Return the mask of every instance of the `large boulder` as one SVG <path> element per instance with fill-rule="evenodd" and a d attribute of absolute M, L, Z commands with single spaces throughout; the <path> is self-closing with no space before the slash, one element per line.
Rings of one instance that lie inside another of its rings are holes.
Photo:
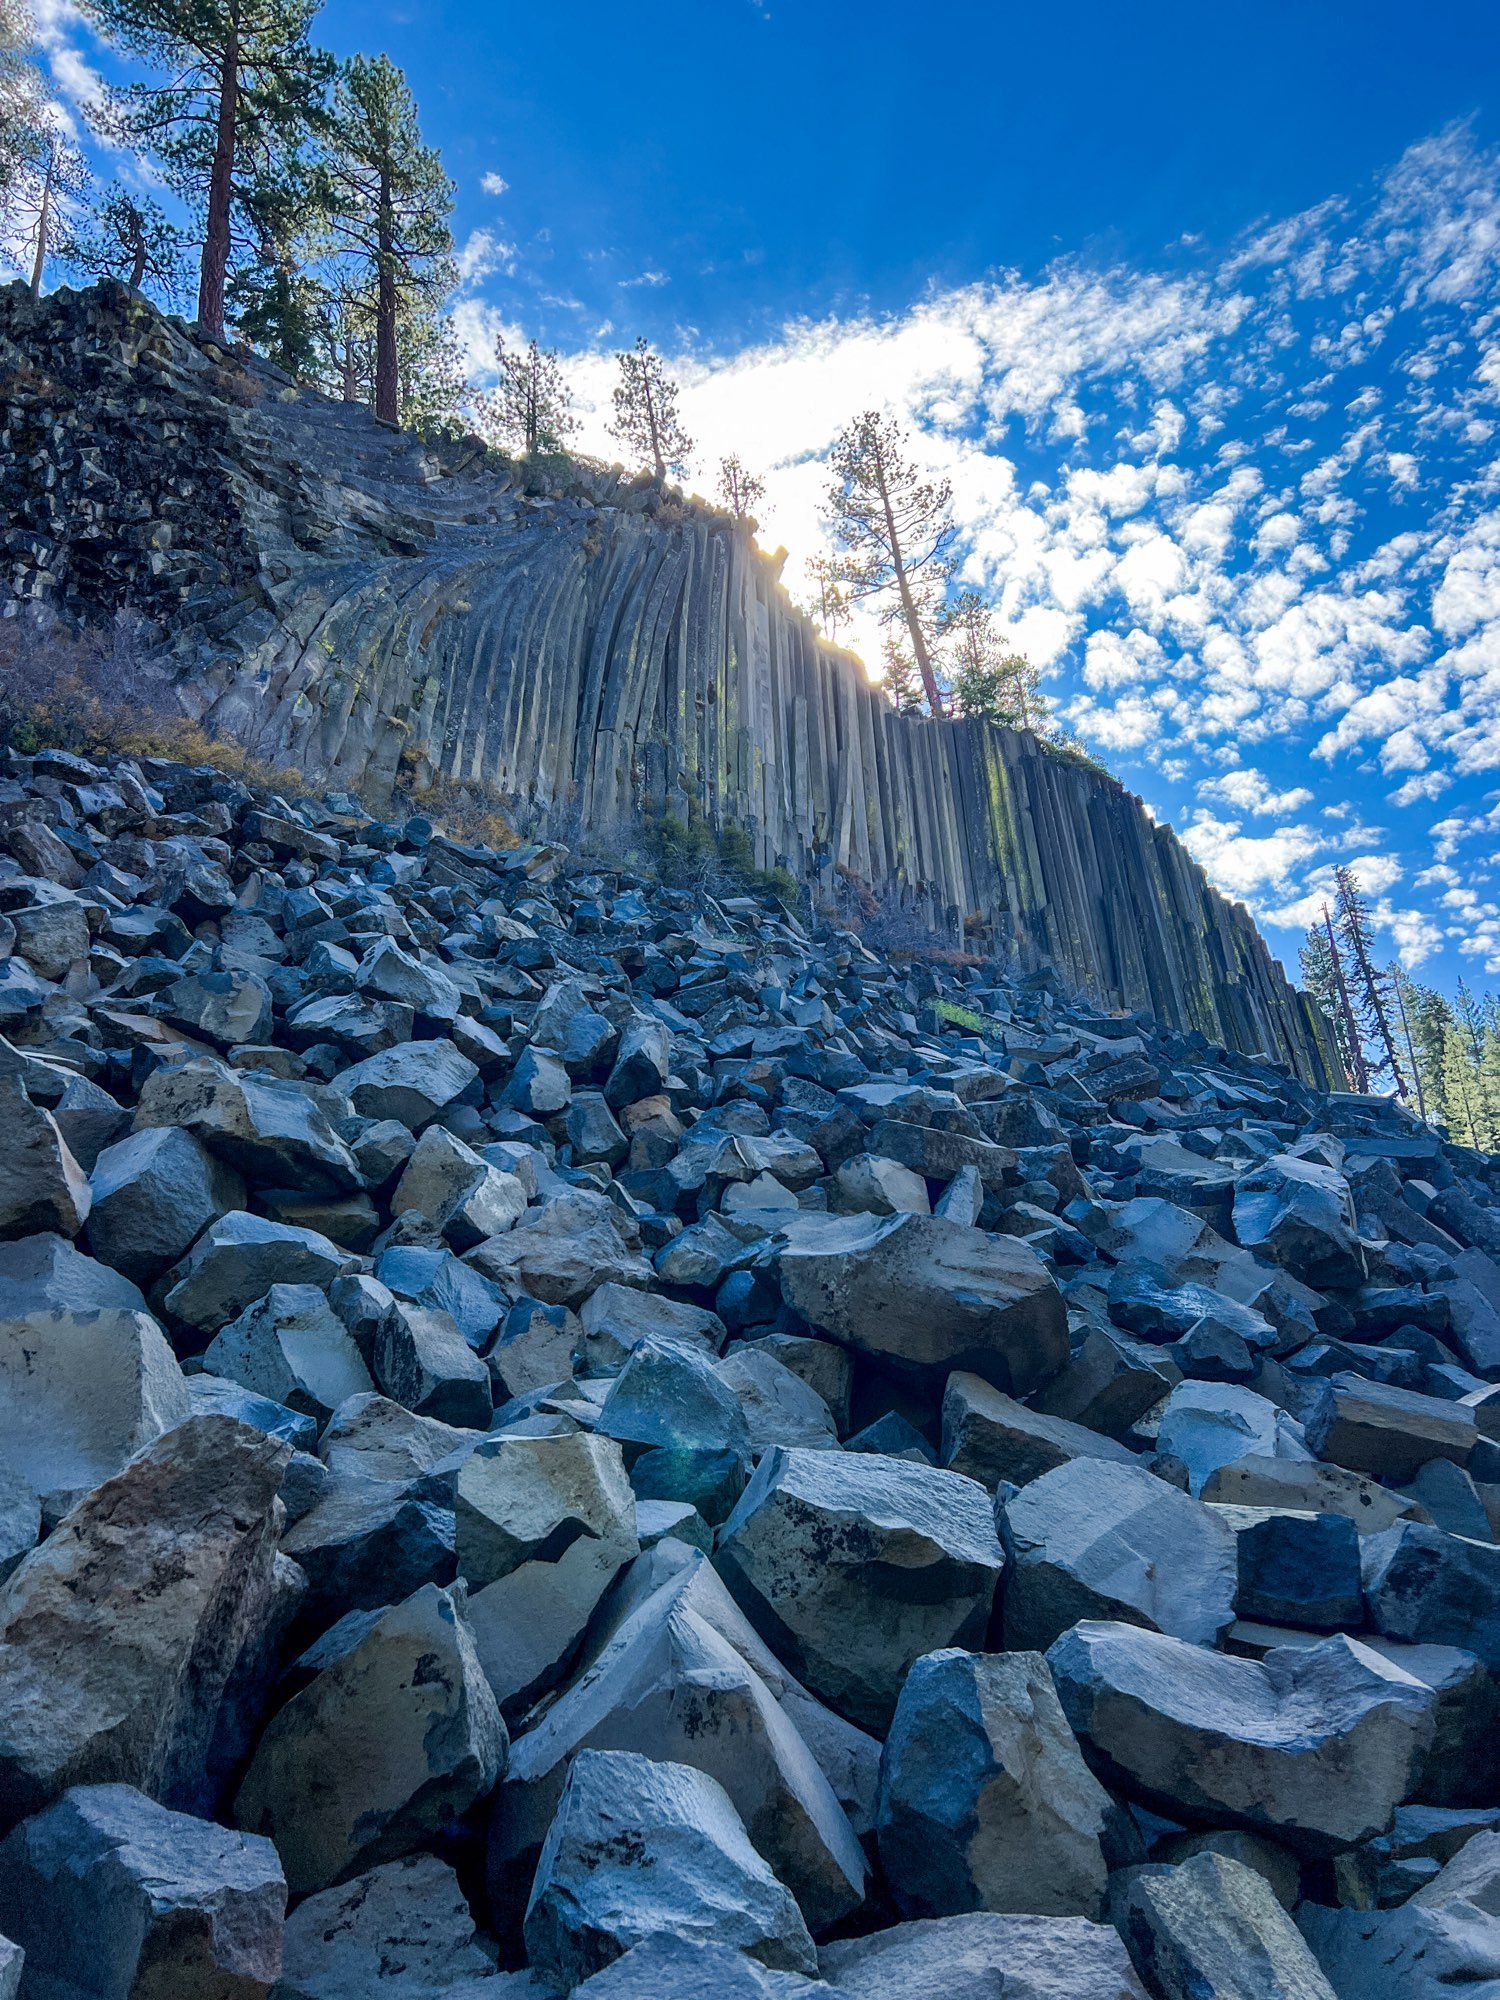
<path fill-rule="evenodd" d="M 750 1450 L 750 1429 L 734 1387 L 720 1377 L 705 1350 L 696 1342 L 686 1344 L 672 1335 L 651 1334 L 636 1343 L 609 1387 L 596 1422 L 600 1433 L 630 1447 L 727 1451 L 746 1458 Z"/>
<path fill-rule="evenodd" d="M 1329 1856 L 1382 1832 L 1397 1804 L 1409 1795 L 1434 1729 L 1433 1692 L 1357 1642 L 1340 1635 L 1310 1648 L 1278 1647 L 1261 1662 L 1221 1656 L 1174 1638 L 1118 1623 L 1085 1622 L 1059 1638 L 1047 1654 L 1062 1706 L 1096 1769 L 1112 1784 L 1174 1819 L 1261 1832 L 1308 1856 Z"/>
<path fill-rule="evenodd" d="M 1121 1465 L 1135 1465 L 1135 1455 L 1115 1440 L 1069 1420 L 1041 1412 L 1015 1400 L 976 1375 L 956 1370 L 948 1379 L 942 1401 L 942 1461 L 949 1468 L 977 1480 L 992 1491 L 1001 1483 L 1020 1486 L 1079 1457 L 1102 1459 Z"/>
<path fill-rule="evenodd" d="M 1312 1159 L 1281 1153 L 1241 1178 L 1235 1186 L 1232 1223 L 1240 1245 L 1273 1259 L 1300 1280 L 1319 1290 L 1354 1288 L 1364 1281 L 1367 1266 L 1348 1181 L 1335 1168 Z"/>
<path fill-rule="evenodd" d="M 448 1039 L 404 1042 L 373 1055 L 341 1072 L 334 1085 L 358 1116 L 375 1121 L 393 1120 L 415 1132 L 422 1132 L 470 1090 L 479 1077 L 479 1068 Z"/>
<path fill-rule="evenodd" d="M 185 1130 L 253 1184 L 311 1193 L 342 1193 L 359 1188 L 362 1180 L 354 1157 L 310 1095 L 293 1083 L 253 1071 L 233 1068 L 215 1058 L 201 1057 L 153 1072 L 142 1089 L 135 1116 L 135 1129 L 171 1127 Z"/>
<path fill-rule="evenodd" d="M 127 1784 L 71 1787 L 52 1806 L 20 1824 L 0 1846 L 0 1926 L 27 1954 L 22 1990 L 29 2000 L 209 2000 L 251 2000 L 271 1993 L 281 1971 L 286 1884 L 272 1843 L 167 1809 Z"/>
<path fill-rule="evenodd" d="M 1153 1866 L 1129 1870 L 1113 1897 L 1115 1919 L 1139 1973 L 1166 2000 L 1334 2000 L 1333 1993 L 1308 1947 L 1263 1876 L 1239 1861 L 1204 1851 L 1177 1866 Z"/>
<path fill-rule="evenodd" d="M 1032 1481 L 1005 1501 L 1000 1510 L 1001 1537 L 1010 1563 L 1004 1605 L 1006 1645 L 1043 1650 L 1080 1619 L 1117 1619 L 1204 1645 L 1215 1646 L 1236 1617 L 1236 1549 L 1233 1531 L 1207 1506 L 1169 1485 L 1138 1464 L 1120 1464 L 1079 1457 Z"/>
<path fill-rule="evenodd" d="M 1307 1461 L 1315 1459 L 1298 1421 L 1267 1398 L 1236 1384 L 1190 1380 L 1181 1382 L 1170 1393 L 1158 1426 L 1158 1448 L 1187 1467 L 1191 1493 L 1199 1497 L 1216 1472 L 1249 1456 Z"/>
<path fill-rule="evenodd" d="M 347 1398 L 373 1392 L 374 1385 L 357 1346 L 316 1285 L 278 1283 L 217 1333 L 203 1354 L 204 1368 L 313 1419 L 321 1426 Z"/>
<path fill-rule="evenodd" d="M 985 1655 L 946 1650 L 918 1659 L 904 1683 L 882 1759 L 877 1825 L 881 1861 L 894 1901 L 907 1917 L 938 1917 L 976 1910 L 1097 1917 L 1102 1908 L 1108 1870 L 1100 1840 L 1113 1804 L 1087 1767 L 1059 1703 L 1045 1660 L 1035 1651 Z"/>
<path fill-rule="evenodd" d="M 261 1738 L 234 1803 L 237 1823 L 274 1840 L 294 1894 L 325 1888 L 353 1872 L 412 1851 L 491 1791 L 504 1763 L 507 1734 L 466 1627 L 462 1590 L 428 1585 L 373 1620 L 354 1621 L 340 1643 L 324 1640 L 320 1673 L 274 1716 Z"/>
<path fill-rule="evenodd" d="M 681 1939 L 661 1933 L 648 1938 L 574 1989 L 580 2000 L 828 2000 L 828 1989 L 821 1983 L 792 1972 L 773 1970 L 727 1945 Z"/>
<path fill-rule="evenodd" d="M 727 1793 L 713 1777 L 690 1766 L 614 1751 L 583 1751 L 575 1758 L 539 1861 L 524 1923 L 530 1963 L 567 1991 L 648 1937 L 663 1935 L 731 1945 L 774 1968 L 813 1975 L 818 1967 L 815 1949 L 795 1900 L 755 1850 Z"/>
<path fill-rule="evenodd" d="M 493 1970 L 491 1958 L 477 1945 L 472 1914 L 453 1869 L 430 1853 L 417 1853 L 386 1864 L 303 1899 L 286 1922 L 282 1974 L 276 2000 L 423 2000 L 453 1991 L 467 2000 L 469 1981 L 486 1981 Z"/>
<path fill-rule="evenodd" d="M 165 1313 L 193 1328 L 213 1334 L 267 1294 L 273 1285 L 310 1285 L 325 1288 L 358 1261 L 318 1231 L 276 1222 L 244 1211 L 231 1211 L 210 1223 L 188 1253 L 162 1280 Z"/>
<path fill-rule="evenodd" d="M 56 1518 L 82 1496 L 118 1472 L 137 1451 L 188 1417 L 192 1403 L 179 1364 L 156 1321 L 148 1313 L 122 1305 L 89 1309 L 32 1310 L 23 1317 L 0 1317 L 0 1448 L 7 1463 L 41 1496 L 48 1518 Z"/>
<path fill-rule="evenodd" d="M 1475 1654 L 1491 1672 L 1500 1672 L 1500 1546 L 1447 1533 L 1428 1523 L 1404 1522 L 1363 1540 L 1361 1551 L 1364 1598 L 1371 1626 L 1387 1638 L 1457 1647 Z"/>
<path fill-rule="evenodd" d="M 987 1913 L 974 1913 L 904 1923 L 870 1935 L 825 1945 L 820 1952 L 820 1971 L 839 2000 L 1147 2000 L 1119 1937 L 1112 1927 L 1077 1918 Z"/>
<path fill-rule="evenodd" d="M 557 1436 L 498 1436 L 481 1444 L 458 1470 L 456 1491 L 457 1564 L 470 1589 L 469 1613 L 479 1660 L 503 1709 L 518 1707 L 552 1683 L 567 1666 L 601 1597 L 623 1566 L 639 1554 L 634 1500 L 618 1445 L 609 1439 L 578 1432 Z"/>
<path fill-rule="evenodd" d="M 93 1255 L 146 1286 L 187 1252 L 204 1228 L 219 1215 L 245 1207 L 244 1179 L 185 1130 L 161 1126 L 136 1132 L 101 1151 L 92 1170 L 88 1239 Z"/>
<path fill-rule="evenodd" d="M 944 1378 L 956 1368 L 974 1373 L 1013 1395 L 1027 1395 L 1056 1375 L 1068 1359 L 1066 1314 L 1055 1282 L 1036 1253 L 1015 1238 L 998 1236 L 940 1217 L 904 1213 L 890 1216 L 801 1217 L 778 1261 L 783 1295 L 812 1325 L 852 1348 L 909 1370 Z"/>
<path fill-rule="evenodd" d="M 280 1513 L 277 1490 L 290 1453 L 286 1445 L 227 1417 L 194 1416 L 161 1437 L 84 1500 L 0 1589 L 0 1822 L 34 1811 L 73 1784 L 123 1782 L 169 1804 L 194 1793 L 224 1692 L 240 1657 L 271 1613 Z"/>
<path fill-rule="evenodd" d="M 518 1914 L 575 1754 L 587 1748 L 628 1750 L 705 1771 L 724 1787 L 757 1850 L 796 1897 L 808 1926 L 816 1934 L 847 1916 L 863 1902 L 867 1869 L 859 1843 L 830 1783 L 767 1681 L 740 1651 L 696 1609 L 686 1593 L 670 1580 L 626 1614 L 593 1660 L 513 1744 L 505 1782 L 497 1796 L 489 1850 L 491 1898 L 497 1912 Z"/>
<path fill-rule="evenodd" d="M 483 1243 L 471 1253 L 471 1261 L 485 1275 L 501 1285 L 548 1303 L 580 1307 L 593 1291 L 608 1282 L 645 1287 L 653 1281 L 652 1267 L 639 1250 L 639 1232 L 607 1197 L 585 1189 L 573 1189 L 531 1209 L 510 1230 Z"/>
<path fill-rule="evenodd" d="M 990 1498 L 977 1483 L 945 1470 L 874 1454 L 779 1448 L 767 1453 L 720 1535 L 718 1567 L 754 1626 L 813 1691 L 853 1722 L 882 1731 L 889 1724 L 903 1681 L 917 1657 L 947 1646 L 983 1645 L 1004 1560 L 994 1528 Z"/>
<path fill-rule="evenodd" d="M 88 1217 L 91 1197 L 88 1178 L 70 1150 L 51 1113 L 32 1103 L 18 1077 L 0 1077 L 0 1116 L 6 1137 L 0 1156 L 0 1237 L 24 1237 L 41 1232 L 55 1232 L 67 1238 L 76 1237 Z"/>

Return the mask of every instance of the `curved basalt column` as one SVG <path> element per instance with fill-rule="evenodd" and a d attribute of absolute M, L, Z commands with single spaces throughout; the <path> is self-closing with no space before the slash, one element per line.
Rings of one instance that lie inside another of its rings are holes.
<path fill-rule="evenodd" d="M 971 721 L 931 722 L 897 716 L 854 658 L 825 642 L 780 586 L 778 568 L 727 515 L 611 471 L 577 467 L 559 490 L 529 495 L 505 461 L 462 442 L 433 447 L 376 425 L 364 412 L 294 388 L 264 364 L 221 354 L 112 286 L 32 304 L 19 286 L 0 295 L 0 371 L 14 386 L 0 441 L 0 497 L 13 502 L 9 586 L 77 612 L 132 596 L 174 634 L 185 705 L 263 754 L 380 797 L 406 765 L 503 795 L 525 816 L 607 832 L 641 814 L 696 812 L 752 833 L 758 859 L 828 889 L 843 870 L 877 894 L 900 894 L 955 937 L 976 924 L 1023 966 L 1054 966 L 1088 993 L 1249 1051 L 1275 1052 L 1316 1082 L 1331 1081 L 1316 1015 L 1286 979 L 1243 908 L 1220 897 L 1172 834 L 1117 783 L 1045 752 L 1031 736 Z M 130 440 L 101 512 L 80 440 L 102 427 Z M 132 504 L 166 536 L 99 549 L 111 511 L 129 520 Z"/>

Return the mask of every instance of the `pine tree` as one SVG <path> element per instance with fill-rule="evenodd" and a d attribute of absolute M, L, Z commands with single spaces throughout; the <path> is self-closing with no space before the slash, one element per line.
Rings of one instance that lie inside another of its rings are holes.
<path fill-rule="evenodd" d="M 817 616 L 826 635 L 836 643 L 838 631 L 849 620 L 850 604 L 848 594 L 839 581 L 837 565 L 825 555 L 819 554 L 808 563 L 807 568 L 818 593 Z"/>
<path fill-rule="evenodd" d="M 895 420 L 876 411 L 865 411 L 835 441 L 830 461 L 832 477 L 828 498 L 841 551 L 839 575 L 856 600 L 876 599 L 886 623 L 904 623 L 930 711 L 937 716 L 946 712 L 935 668 L 931 638 L 937 599 L 952 573 L 954 529 L 950 516 L 951 484 L 925 480 L 907 453 L 907 437 Z"/>
<path fill-rule="evenodd" d="M 925 699 L 909 647 L 896 634 L 888 634 L 883 647 L 884 687 L 887 695 L 898 714 L 918 717 L 924 713 Z"/>
<path fill-rule="evenodd" d="M 1479 1092 L 1479 1078 L 1472 1046 L 1461 1025 L 1455 1019 L 1444 1035 L 1443 1060 L 1444 1102 L 1450 1136 L 1460 1144 L 1479 1150 L 1486 1142 L 1486 1124 Z"/>
<path fill-rule="evenodd" d="M 1430 1108 L 1435 1111 L 1437 1101 L 1429 1089 L 1429 1079 L 1424 1073 L 1414 1028 L 1416 1009 L 1416 986 L 1397 962 L 1387 970 L 1404 1065 L 1404 1072 L 1409 1089 L 1403 1094 L 1409 1096 L 1415 1095 L 1419 1117 L 1428 1120 Z"/>
<path fill-rule="evenodd" d="M 1341 953 L 1331 912 L 1325 901 L 1322 914 L 1323 927 L 1327 941 L 1332 980 L 1338 1015 L 1343 1025 L 1343 1044 L 1349 1053 L 1351 1078 L 1357 1091 L 1368 1094 L 1371 1079 L 1358 1024 L 1351 1001 Z"/>
<path fill-rule="evenodd" d="M 1494 1061 L 1487 1059 L 1487 1030 L 1484 1008 L 1465 981 L 1460 979 L 1456 988 L 1454 1010 L 1455 1027 L 1462 1047 L 1473 1109 L 1472 1122 L 1476 1137 L 1470 1143 L 1485 1148 L 1500 1147 L 1500 1091 L 1496 1087 Z"/>
<path fill-rule="evenodd" d="M 663 363 L 644 337 L 639 337 L 633 350 L 617 354 L 620 378 L 613 392 L 614 418 L 609 429 L 630 454 L 649 463 L 658 482 L 664 482 L 669 472 L 685 476 L 694 446 L 680 419 L 677 404 L 678 390 Z"/>
<path fill-rule="evenodd" d="M 502 336 L 494 343 L 498 378 L 497 388 L 475 399 L 481 435 L 530 457 L 565 453 L 568 437 L 578 428 L 557 352 L 540 348 L 534 338 L 521 353 L 507 349 Z"/>
<path fill-rule="evenodd" d="M 1446 1067 L 1447 1041 L 1455 1026 L 1451 1006 L 1445 997 L 1433 989 L 1408 981 L 1405 993 L 1417 1061 L 1430 1107 L 1429 1116 L 1451 1130 L 1453 1123 L 1447 1094 Z"/>
<path fill-rule="evenodd" d="M 174 307 L 184 294 L 188 280 L 185 233 L 170 222 L 158 204 L 149 197 L 115 184 L 105 192 L 95 209 L 67 230 L 58 243 L 58 258 L 86 281 L 106 277 L 123 281 L 132 291 L 141 292 L 149 280 L 160 302 Z"/>
<path fill-rule="evenodd" d="M 943 608 L 937 632 L 950 651 L 952 695 L 960 714 L 1042 734 L 1049 733 L 1048 705 L 1040 690 L 1040 672 L 1022 655 L 1013 651 L 1001 631 L 995 610 L 977 591 L 965 590 Z"/>
<path fill-rule="evenodd" d="M 1390 1019 L 1388 979 L 1375 965 L 1369 906 L 1353 873 L 1346 865 L 1335 868 L 1338 936 L 1349 961 L 1350 979 L 1363 1029 L 1378 1051 L 1375 1068 L 1389 1071 L 1397 1097 L 1405 1097 L 1405 1091 L 1397 1046 Z"/>
<path fill-rule="evenodd" d="M 47 263 L 59 240 L 84 213 L 92 190 L 92 176 L 82 153 L 66 139 L 60 127 L 55 125 L 39 137 L 33 151 L 12 181 L 7 207 L 7 235 L 10 248 L 23 259 L 29 271 L 29 289 L 33 300 L 41 296 Z"/>
<path fill-rule="evenodd" d="M 720 461 L 719 493 L 724 505 L 742 522 L 752 519 L 755 509 L 764 498 L 765 488 L 764 480 L 747 469 L 736 453 Z"/>
<path fill-rule="evenodd" d="M 12 196 L 23 176 L 42 154 L 50 132 L 47 96 L 37 59 L 35 24 L 27 0 L 0 0 L 0 223 L 8 232 L 12 223 Z"/>
<path fill-rule="evenodd" d="M 333 67 L 331 58 L 311 47 L 307 37 L 317 0 L 85 0 L 100 32 L 121 51 L 166 74 L 165 82 L 113 86 L 99 121 L 106 137 L 156 158 L 171 189 L 203 213 L 203 235 L 196 314 L 209 336 L 223 338 L 229 269 L 247 200 L 258 186 L 276 175 L 321 119 L 323 94 Z"/>
<path fill-rule="evenodd" d="M 413 347 L 418 338 L 431 351 L 443 346 L 443 334 L 434 324 L 453 281 L 451 213 L 455 192 L 436 151 L 422 141 L 417 106 L 403 74 L 387 57 L 355 57 L 341 69 L 336 84 L 331 132 L 322 170 L 325 208 L 335 249 L 370 268 L 374 291 L 374 410 L 380 420 L 395 425 L 413 396 L 402 387 L 402 320 L 405 315 L 408 375 L 414 366 Z"/>
<path fill-rule="evenodd" d="M 259 351 L 297 380 L 313 380 L 318 373 L 325 286 L 314 265 L 320 244 L 313 176 L 303 161 L 289 161 L 282 172 L 255 188 L 244 203 L 249 225 L 255 236 L 255 255 L 242 261 L 230 276 L 226 295 L 238 330 Z"/>
<path fill-rule="evenodd" d="M 1328 1022 L 1335 1049 L 1346 1077 L 1352 1079 L 1358 1074 L 1357 1039 L 1351 1033 L 1352 1020 L 1341 1001 L 1340 976 L 1335 949 L 1326 923 L 1318 923 L 1309 928 L 1299 955 L 1304 987 Z"/>

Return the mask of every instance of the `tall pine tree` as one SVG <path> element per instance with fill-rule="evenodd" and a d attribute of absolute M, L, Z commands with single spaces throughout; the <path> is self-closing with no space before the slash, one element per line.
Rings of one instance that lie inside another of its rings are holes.
<path fill-rule="evenodd" d="M 422 138 L 416 103 L 402 71 L 385 56 L 354 57 L 340 70 L 335 87 L 332 124 L 322 170 L 325 212 L 334 249 L 368 270 L 374 294 L 374 410 L 379 420 L 394 425 L 401 420 L 403 320 L 409 383 L 422 366 L 418 353 L 442 348 L 444 335 L 435 325 L 453 281 L 453 244 L 449 221 L 455 192 L 437 153 Z"/>
<path fill-rule="evenodd" d="M 732 454 L 720 461 L 719 494 L 725 506 L 742 522 L 750 520 L 764 496 L 765 481 L 747 469 L 737 454 Z"/>
<path fill-rule="evenodd" d="M 1328 1022 L 1334 1045 L 1346 1078 L 1357 1082 L 1359 1074 L 1359 1050 L 1352 1015 L 1345 1002 L 1335 946 L 1325 910 L 1325 919 L 1309 928 L 1299 955 L 1304 987 Z"/>
<path fill-rule="evenodd" d="M 832 478 L 827 499 L 841 552 L 839 575 L 856 600 L 875 599 L 885 623 L 903 623 L 931 714 L 944 715 L 945 704 L 937 676 L 933 645 L 937 608 L 952 571 L 955 530 L 951 518 L 951 485 L 946 481 L 927 481 L 908 454 L 907 436 L 893 418 L 872 409 L 857 417 L 836 440 L 830 460 Z"/>
<path fill-rule="evenodd" d="M 614 416 L 609 430 L 632 455 L 647 462 L 659 483 L 665 481 L 669 473 L 685 476 L 694 446 L 678 413 L 678 389 L 662 361 L 644 337 L 638 337 L 633 350 L 618 352 L 619 379 L 613 391 Z"/>
<path fill-rule="evenodd" d="M 1375 964 L 1370 908 L 1350 867 L 1341 865 L 1335 869 L 1338 941 L 1344 955 L 1347 978 L 1365 1037 L 1377 1050 L 1375 1069 L 1388 1071 L 1398 1098 L 1406 1095 L 1398 1048 L 1390 1019 L 1389 984 L 1386 974 Z"/>
<path fill-rule="evenodd" d="M 519 351 L 507 347 L 502 336 L 495 343 L 498 386 L 475 399 L 481 434 L 528 457 L 557 455 L 566 451 L 568 438 L 578 427 L 557 352 L 540 348 L 535 338 Z"/>
<path fill-rule="evenodd" d="M 223 338 L 230 264 L 237 243 L 255 245 L 256 232 L 242 229 L 253 193 L 278 174 L 319 121 L 333 60 L 307 40 L 317 0 L 85 0 L 94 25 L 118 49 L 166 75 L 162 82 L 136 82 L 111 88 L 98 119 L 106 137 L 156 159 L 170 188 L 201 213 L 203 234 L 196 315 L 207 334 Z"/>
<path fill-rule="evenodd" d="M 948 650 L 953 698 L 961 714 L 1044 735 L 1050 723 L 1047 701 L 1040 691 L 1040 671 L 1011 647 L 1002 632 L 993 606 L 975 590 L 963 590 L 945 606 L 938 620 L 938 634 Z"/>

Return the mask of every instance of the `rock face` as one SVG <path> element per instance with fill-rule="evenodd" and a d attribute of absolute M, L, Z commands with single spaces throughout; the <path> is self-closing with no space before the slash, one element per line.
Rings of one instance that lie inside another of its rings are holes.
<path fill-rule="evenodd" d="M 557 2000 L 559 1988 L 652 2000 L 817 1993 L 953 2000 L 1326 2000 L 1493 1985 L 1499 1960 L 1500 1331 L 1488 1346 L 1500 1170 L 1382 1099 L 1322 1094 L 1284 1069 L 983 963 L 884 962 L 856 937 L 756 893 L 674 890 L 623 864 L 531 842 L 500 853 L 335 795 L 289 801 L 206 768 L 0 752 L 0 1075 L 90 1171 L 90 1215 L 0 1241 L 0 1852 L 0 1921 L 35 1943 L 34 1991 L 240 2000 L 268 1990 L 284 1890 L 291 1902 L 277 2000 Z M 55 1186 L 47 1158 L 19 1148 L 13 1182 Z M 0 1998 L 20 1985 L 16 1942 L 0 1939 Z M 123 1798 L 107 1839 L 79 1799 Z"/>
<path fill-rule="evenodd" d="M 243 656 L 192 678 L 184 695 L 212 725 L 330 783 L 390 784 L 403 751 L 431 769 L 481 777 L 495 792 L 572 811 L 602 831 L 632 808 L 686 817 L 689 786 L 710 817 L 755 827 L 757 859 L 831 886 L 841 866 L 878 891 L 901 885 L 953 931 L 976 909 L 1030 962 L 1052 963 L 1081 988 L 1248 1051 L 1275 1050 L 1323 1080 L 1319 1031 L 1241 909 L 1218 896 L 1180 845 L 1121 788 L 1046 755 L 1030 737 L 970 722 L 931 731 L 897 717 L 854 660 L 819 638 L 739 527 L 709 508 L 666 511 L 615 475 L 579 475 L 539 520 L 515 481 L 477 472 L 469 450 L 432 453 L 251 363 L 219 366 L 120 287 L 31 303 L 13 288 L 0 304 L 0 362 L 10 379 L 64 384 L 76 425 L 88 435 L 131 433 L 111 472 L 130 517 L 171 523 L 172 557 L 152 547 L 104 567 L 122 601 L 182 624 L 188 589 L 220 600 L 251 590 L 262 616 L 244 621 Z M 24 535 L 15 583 L 66 611 L 97 604 L 95 542 L 119 533 L 67 451 L 44 486 L 19 451 L 0 456 L 0 496 Z M 176 453 L 154 453 L 114 412 L 143 402 L 159 422 L 198 441 L 199 466 L 183 495 Z M 398 600 L 421 639 L 391 644 Z"/>

